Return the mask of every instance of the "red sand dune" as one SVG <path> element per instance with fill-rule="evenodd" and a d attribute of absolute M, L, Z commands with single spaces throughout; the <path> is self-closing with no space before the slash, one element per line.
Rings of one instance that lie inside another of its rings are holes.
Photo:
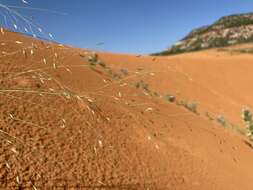
<path fill-rule="evenodd" d="M 253 178 L 253 149 L 246 143 L 247 139 L 236 131 L 242 128 L 241 113 L 243 106 L 253 106 L 250 84 L 253 80 L 251 73 L 253 56 L 249 54 L 231 54 L 214 50 L 166 57 L 118 55 L 107 53 L 98 53 L 98 58 L 90 51 L 35 40 L 6 30 L 4 35 L 0 35 L 1 44 L 0 67 L 1 81 L 0 96 L 0 135 L 1 139 L 0 170 L 1 188 L 12 189 L 56 189 L 56 187 L 70 189 L 126 189 L 213 190 L 253 190 L 251 182 Z M 167 101 L 162 97 L 166 94 L 176 95 L 177 100 L 197 101 L 198 105 L 198 114 L 193 113 L 181 106 Z M 238 126 L 226 129 L 213 120 L 207 119 L 206 112 L 215 117 L 222 115 L 232 124 Z M 141 81 L 149 86 L 136 88 Z"/>

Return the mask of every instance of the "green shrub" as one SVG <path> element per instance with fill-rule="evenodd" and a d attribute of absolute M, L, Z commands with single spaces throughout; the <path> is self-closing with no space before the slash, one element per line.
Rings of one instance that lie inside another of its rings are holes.
<path fill-rule="evenodd" d="M 176 97 L 172 95 L 166 95 L 165 98 L 166 100 L 172 103 L 176 101 Z"/>
<path fill-rule="evenodd" d="M 247 135 L 252 142 L 253 139 L 253 125 L 252 114 L 252 110 L 251 112 L 250 108 L 246 107 L 242 110 L 242 117 L 243 119 L 246 124 L 247 130 Z"/>

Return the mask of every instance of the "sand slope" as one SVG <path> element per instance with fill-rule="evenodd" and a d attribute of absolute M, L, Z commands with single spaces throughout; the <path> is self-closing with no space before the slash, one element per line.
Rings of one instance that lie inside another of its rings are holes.
<path fill-rule="evenodd" d="M 88 51 L 40 41 L 5 31 L 5 35 L 0 35 L 1 44 L 0 69 L 1 76 L 0 103 L 0 174 L 1 188 L 12 189 L 53 189 L 59 187 L 70 189 L 176 189 L 182 190 L 196 189 L 232 189 L 251 189 L 253 151 L 245 142 L 245 138 L 234 130 L 221 127 L 217 122 L 206 117 L 204 113 L 209 112 L 215 115 L 222 114 L 232 123 L 242 127 L 240 115 L 242 106 L 253 104 L 249 86 L 253 79 L 251 75 L 253 55 L 231 55 L 224 52 L 210 51 L 170 57 L 139 57 L 127 55 L 116 55 L 108 53 L 98 53 L 98 58 Z M 174 103 L 170 103 L 162 97 L 168 93 L 175 95 L 178 100 L 193 100 L 199 103 L 198 115 Z M 138 89 L 135 84 L 141 84 Z"/>

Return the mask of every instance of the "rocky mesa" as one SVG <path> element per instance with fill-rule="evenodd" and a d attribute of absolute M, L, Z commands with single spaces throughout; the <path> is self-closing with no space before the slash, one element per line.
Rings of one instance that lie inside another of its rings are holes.
<path fill-rule="evenodd" d="M 181 40 L 170 47 L 169 49 L 158 54 L 162 54 L 166 55 L 171 54 L 175 54 L 194 51 L 218 47 L 222 47 L 248 42 L 253 42 L 253 13 L 248 13 L 246 14 L 239 14 L 227 16 L 221 18 L 217 21 L 211 25 L 198 28 L 193 30 L 185 37 Z"/>

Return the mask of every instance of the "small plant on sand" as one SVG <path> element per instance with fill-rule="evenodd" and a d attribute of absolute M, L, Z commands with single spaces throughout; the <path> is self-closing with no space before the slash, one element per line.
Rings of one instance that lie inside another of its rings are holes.
<path fill-rule="evenodd" d="M 209 120 L 213 121 L 214 119 L 212 115 L 208 112 L 205 112 L 205 115 Z"/>
<path fill-rule="evenodd" d="M 93 52 L 88 56 L 88 60 L 91 66 L 95 66 L 98 60 L 98 55 L 94 52 Z"/>
<path fill-rule="evenodd" d="M 103 61 L 99 60 L 97 62 L 98 65 L 105 69 L 106 69 L 107 66 L 106 65 Z"/>
<path fill-rule="evenodd" d="M 165 99 L 169 102 L 174 103 L 176 101 L 176 97 L 172 95 L 169 95 L 169 94 L 165 96 Z"/>
<path fill-rule="evenodd" d="M 192 102 L 182 101 L 178 101 L 175 103 L 179 106 L 182 106 L 189 110 L 190 111 L 196 114 L 198 114 L 197 108 L 198 106 L 197 102 Z"/>
<path fill-rule="evenodd" d="M 169 101 L 171 102 L 175 102 L 176 101 L 176 97 L 172 95 L 171 94 L 168 98 Z"/>
<path fill-rule="evenodd" d="M 253 126 L 252 113 L 251 109 L 247 107 L 245 107 L 244 109 L 243 107 L 242 113 L 242 117 L 245 123 L 246 123 L 247 131 L 247 135 L 252 142 L 253 140 Z"/>
<path fill-rule="evenodd" d="M 197 109 L 198 105 L 196 102 L 191 102 L 187 103 L 185 107 L 189 110 L 193 112 L 193 113 L 197 113 Z"/>
<path fill-rule="evenodd" d="M 120 71 L 124 76 L 128 76 L 129 74 L 128 70 L 126 69 L 121 69 Z"/>
<path fill-rule="evenodd" d="M 139 88 L 145 90 L 146 92 L 150 92 L 149 86 L 147 82 L 146 84 L 146 82 L 142 80 L 138 82 L 135 84 L 135 86 L 138 90 Z"/>
<path fill-rule="evenodd" d="M 153 94 L 154 97 L 160 97 L 160 94 L 159 93 L 154 91 Z"/>
<path fill-rule="evenodd" d="M 216 118 L 216 121 L 224 127 L 227 127 L 228 125 L 226 120 L 224 116 L 220 115 Z"/>

